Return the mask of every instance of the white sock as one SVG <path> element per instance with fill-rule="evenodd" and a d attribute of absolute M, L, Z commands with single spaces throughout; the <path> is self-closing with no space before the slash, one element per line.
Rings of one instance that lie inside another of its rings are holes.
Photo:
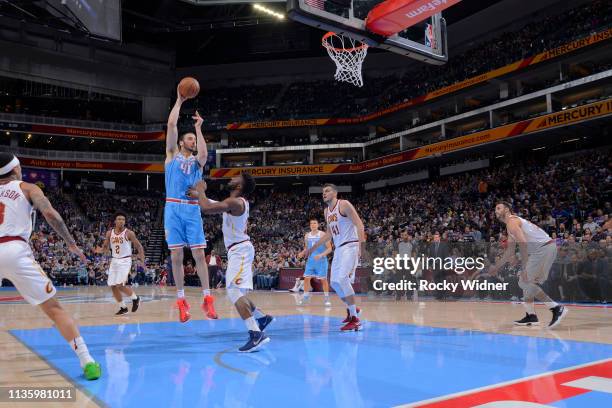
<path fill-rule="evenodd" d="M 254 331 L 258 331 L 259 332 L 260 330 L 258 325 L 254 318 L 255 317 L 250 317 L 244 320 L 248 330 Z"/>
<path fill-rule="evenodd" d="M 535 314 L 534 303 L 532 302 L 528 302 L 530 303 L 524 303 L 524 306 L 527 313 L 531 315 Z"/>
<path fill-rule="evenodd" d="M 203 296 L 207 296 L 211 295 L 210 289 L 203 289 L 202 294 L 203 292 Z"/>
<path fill-rule="evenodd" d="M 327 298 L 329 297 L 329 292 L 324 292 L 324 297 Z"/>
<path fill-rule="evenodd" d="M 255 319 L 259 319 L 265 316 L 267 316 L 260 310 L 256 308 L 253 312 L 253 315 Z"/>
<path fill-rule="evenodd" d="M 184 298 L 185 296 L 184 290 L 177 290 L 177 297 L 180 299 Z"/>
<path fill-rule="evenodd" d="M 74 350 L 76 354 L 79 359 L 82 369 L 87 363 L 94 362 L 94 360 L 89 353 L 88 349 L 85 343 L 83 338 L 80 336 L 69 342 L 70 347 Z"/>
<path fill-rule="evenodd" d="M 131 300 L 136 300 L 138 297 L 135 293 L 134 291 L 131 296 Z"/>
<path fill-rule="evenodd" d="M 125 308 L 126 306 L 124 301 L 122 299 L 121 301 L 117 301 L 117 305 L 118 304 L 120 308 Z"/>
<path fill-rule="evenodd" d="M 554 302 L 544 302 L 544 303 L 548 309 L 550 309 L 554 308 L 558 306 L 558 303 L 557 303 L 553 301 Z"/>
<path fill-rule="evenodd" d="M 349 312 L 351 316 L 356 316 L 357 314 L 356 305 L 349 305 Z"/>

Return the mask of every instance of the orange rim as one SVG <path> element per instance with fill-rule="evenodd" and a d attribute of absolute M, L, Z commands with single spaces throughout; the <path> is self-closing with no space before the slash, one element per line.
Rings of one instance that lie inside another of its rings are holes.
<path fill-rule="evenodd" d="M 331 42 L 327 42 L 326 40 L 330 37 L 334 35 L 338 35 L 335 33 L 330 31 L 325 34 L 322 38 L 322 43 L 324 47 L 332 49 L 337 52 L 353 52 L 355 51 L 364 49 L 368 47 L 368 45 L 364 43 L 362 43 L 362 45 L 356 47 L 350 48 L 337 48 L 332 45 Z M 358 41 L 360 40 L 356 40 L 354 41 Z"/>

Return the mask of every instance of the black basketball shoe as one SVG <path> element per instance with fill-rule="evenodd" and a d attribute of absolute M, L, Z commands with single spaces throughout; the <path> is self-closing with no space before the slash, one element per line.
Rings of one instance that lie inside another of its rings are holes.
<path fill-rule="evenodd" d="M 134 300 L 132 300 L 132 307 L 131 312 L 136 312 L 138 310 L 140 301 L 140 297 L 138 297 Z"/>
<path fill-rule="evenodd" d="M 514 324 L 518 326 L 526 326 L 539 325 L 539 322 L 536 314 L 530 314 L 526 313 L 524 318 L 520 319 L 521 320 L 514 321 Z"/>
<path fill-rule="evenodd" d="M 263 332 L 266 327 L 272 322 L 274 321 L 274 318 L 270 315 L 266 315 L 262 317 L 257 319 L 256 319 L 259 329 Z"/>
<path fill-rule="evenodd" d="M 123 315 L 128 313 L 128 308 L 126 307 L 121 307 L 117 313 L 114 314 L 117 315 Z"/>
<path fill-rule="evenodd" d="M 557 326 L 565 316 L 568 312 L 568 311 L 565 307 L 561 305 L 557 305 L 556 307 L 549 309 L 552 313 L 552 317 L 551 321 L 548 326 L 548 328 L 553 328 Z"/>

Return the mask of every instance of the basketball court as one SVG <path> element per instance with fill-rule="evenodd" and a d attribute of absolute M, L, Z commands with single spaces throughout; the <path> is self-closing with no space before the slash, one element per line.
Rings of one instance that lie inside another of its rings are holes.
<path fill-rule="evenodd" d="M 336 330 L 346 312 L 337 299 L 333 299 L 333 307 L 325 309 L 320 296 L 314 296 L 309 306 L 296 307 L 297 296 L 284 292 L 254 292 L 253 300 L 276 319 L 266 331 L 272 340 L 262 352 L 245 355 L 235 351 L 244 341 L 244 325 L 221 290 L 217 292 L 220 320 L 205 320 L 200 310 L 194 310 L 192 321 L 180 324 L 174 309 L 175 290 L 140 286 L 137 291 L 143 299 L 138 313 L 114 317 L 115 306 L 105 288 L 60 289 L 58 298 L 80 322 L 82 333 L 94 358 L 103 364 L 105 375 L 95 382 L 86 381 L 76 359 L 61 337 L 40 312 L 25 303 L 15 291 L 1 290 L 1 385 L 76 387 L 76 403 L 48 403 L 48 406 L 119 407 L 141 404 L 152 406 L 238 406 L 284 405 L 287 400 L 294 406 L 357 406 L 372 407 L 411 406 L 444 407 L 473 406 L 500 401 L 538 401 L 543 406 L 567 407 L 606 406 L 611 400 L 612 344 L 611 309 L 605 306 L 573 305 L 563 324 L 554 331 L 536 327 L 514 327 L 511 320 L 523 312 L 522 305 L 503 302 L 460 301 L 456 302 L 375 300 L 362 296 L 357 303 L 363 310 L 363 331 L 343 333 Z M 196 307 L 199 299 L 197 290 L 189 290 L 189 301 Z"/>
<path fill-rule="evenodd" d="M 498 408 L 539 407 L 612 407 L 612 309 L 604 294 L 600 303 L 562 303 L 568 313 L 559 326 L 547 329 L 550 313 L 542 302 L 535 302 L 540 326 L 520 326 L 513 323 L 528 313 L 517 296 L 511 297 L 517 301 L 495 301 L 477 297 L 475 291 L 457 300 L 436 300 L 431 292 L 400 300 L 364 288 L 354 296 L 361 311 L 359 330 L 339 331 L 347 316 L 347 306 L 332 292 L 331 307 L 325 307 L 322 293 L 316 293 L 303 307 L 299 303 L 303 295 L 274 287 L 272 290 L 255 290 L 249 296 L 257 306 L 275 319 L 264 331 L 271 341 L 255 353 L 238 353 L 238 348 L 246 341 L 245 324 L 235 307 L 243 294 L 239 289 L 233 305 L 224 289 L 213 289 L 219 320 L 208 319 L 200 307 L 202 293 L 199 287 L 186 287 L 186 300 L 191 304 L 191 321 L 179 323 L 176 288 L 164 285 L 138 285 L 134 292 L 141 298 L 138 312 L 117 315 L 117 304 L 107 286 L 58 286 L 57 299 L 76 321 L 93 359 L 102 366 L 102 376 L 93 382 L 85 379 L 78 357 L 39 308 L 29 305 L 13 287 L 0 287 L 0 407 L 481 407 Z M 443 67 L 449 55 L 449 34 L 443 12 L 461 0 L 289 0 L 266 10 L 271 15 L 286 13 L 286 18 L 320 30 L 320 45 L 335 64 L 328 77 L 357 87 L 364 87 L 362 71 L 368 52 L 374 49 L 394 53 L 427 67 Z M 572 94 L 565 106 L 561 98 L 542 93 L 536 107 L 525 108 L 525 120 L 513 126 L 508 112 L 485 112 L 486 98 L 466 96 L 464 100 L 483 110 L 472 120 L 467 115 L 448 135 L 467 136 L 475 132 L 474 140 L 425 152 L 427 143 L 439 144 L 446 140 L 446 124 L 441 125 L 441 133 L 427 133 L 428 117 L 421 121 L 416 113 L 391 123 L 401 133 L 395 143 L 394 135 L 383 136 L 375 141 L 378 123 L 358 131 L 372 133 L 370 141 L 345 148 L 357 149 L 362 159 L 354 162 L 333 156 L 319 168 L 332 168 L 328 173 L 339 180 L 343 175 L 364 175 L 370 185 L 380 181 L 365 173 L 376 169 L 399 180 L 395 184 L 427 180 L 429 172 L 445 160 L 461 168 L 459 155 L 450 157 L 440 154 L 519 135 L 542 113 L 554 114 L 553 109 L 565 110 L 579 106 Z M 220 155 L 215 158 L 219 180 L 240 175 L 245 166 L 266 167 L 269 157 L 278 157 L 281 165 L 303 164 L 302 170 L 314 163 L 315 149 L 308 150 L 298 144 L 287 150 L 309 152 L 310 162 L 302 162 L 274 140 L 247 153 L 238 147 L 233 152 L 227 135 L 233 126 L 240 127 L 239 118 L 236 123 L 222 124 L 212 131 L 218 131 L 215 148 L 249 163 L 223 168 Z M 356 114 L 338 121 L 333 118 L 289 124 L 302 118 L 275 121 L 271 114 L 277 107 L 265 107 L 268 123 L 257 118 L 246 127 L 262 131 L 263 128 L 310 126 L 302 136 L 314 145 L 322 133 L 312 130 L 321 123 L 357 125 Z M 32 400 L 9 402 L 9 392 L 20 388 L 64 387 L 70 397 L 63 401 L 33 402 Z M 190 76 L 177 87 L 178 99 L 197 99 L 201 84 Z M 492 85 L 487 97 L 498 102 L 512 97 L 510 86 L 490 75 Z M 509 75 L 515 70 L 555 57 L 527 57 L 496 76 Z M 239 228 L 247 238 L 225 243 L 227 249 L 251 240 L 257 244 L 258 236 L 246 236 L 249 206 L 244 205 L 244 226 Z M 390 166 L 406 160 L 433 159 L 425 166 L 407 166 L 393 175 Z M 583 92 L 593 104 L 603 99 L 597 94 L 596 85 L 610 90 L 602 78 Z M 511 128 L 504 137 L 479 134 L 494 128 L 494 120 Z M 381 147 L 385 154 L 366 156 L 366 148 L 393 139 L 393 145 Z M 166 198 L 167 203 L 198 205 L 198 197 Z M 152 144 L 165 140 L 165 133 L 154 124 L 144 124 L 160 134 L 145 141 Z M 279 85 L 274 99 L 278 104 L 291 89 L 290 83 Z M 427 103 L 427 95 L 401 99 L 400 104 Z M 407 139 L 413 128 L 424 126 L 418 142 Z M 228 279 L 238 285 L 242 283 L 244 256 L 234 279 Z M 394 112 L 368 113 L 362 123 Z M 496 158 L 505 157 L 491 146 L 481 150 Z M 447 111 L 457 114 L 469 112 L 457 103 Z M 148 171 L 155 166 L 139 163 L 134 173 Z M 196 133 L 202 138 L 202 119 L 197 112 L 192 118 L 200 121 Z M 366 163 L 392 154 L 407 154 L 379 162 Z M 178 137 L 180 102 L 173 123 Z M 133 12 L 134 16 L 155 23 L 156 18 Z M 536 142 L 525 142 L 524 148 L 542 149 Z M 160 251 L 159 269 L 170 256 Z M 164 239 L 164 226 L 156 231 L 158 243 Z M 538 250 L 555 241 L 547 235 Z M 205 250 L 205 238 L 191 249 Z M 208 166 L 207 151 L 198 172 Z M 154 104 L 166 99 L 148 94 Z M 329 146 L 339 131 L 329 132 Z M 345 240 L 338 248 L 362 240 Z M 299 175 L 290 186 L 303 185 Z M 186 241 L 171 246 L 182 251 Z M 523 89 L 516 93 L 526 105 Z M 156 163 L 160 174 L 170 171 Z M 131 171 L 128 166 L 107 171 Z M 436 180 L 444 175 L 436 167 Z M 384 178 L 377 188 L 388 187 Z M 441 233 L 437 231 L 436 256 Z M 418 168 L 428 174 L 420 179 Z M 383 87 L 389 93 L 394 82 Z M 162 111 L 166 116 L 165 106 L 150 111 Z M 358 260 L 346 280 L 353 276 Z M 146 190 L 149 191 L 149 175 L 146 176 Z M 128 137 L 122 142 L 136 144 Z M 462 80 L 466 89 L 470 79 Z M 110 130 L 102 136 L 112 138 Z M 604 280 L 593 278 L 594 285 Z M 127 126 L 125 132 L 136 132 Z"/>

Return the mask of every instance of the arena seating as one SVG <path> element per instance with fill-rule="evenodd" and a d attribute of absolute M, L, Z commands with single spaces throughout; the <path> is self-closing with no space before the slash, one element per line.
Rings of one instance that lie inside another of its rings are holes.
<path fill-rule="evenodd" d="M 544 228 L 564 251 L 563 263 L 554 270 L 571 269 L 576 274 L 582 262 L 612 262 L 611 203 L 605 199 L 612 176 L 608 164 L 608 151 L 593 151 L 559 159 L 542 160 L 529 159 L 483 170 L 385 189 L 343 196 L 351 200 L 363 218 L 370 247 L 376 253 L 389 256 L 396 251 L 403 231 L 410 234 L 415 249 L 426 247 L 437 230 L 445 241 L 451 243 L 472 242 L 498 245 L 506 239 L 498 222 L 494 220 L 493 211 L 496 201 L 501 199 L 513 202 L 519 214 Z M 162 228 L 162 194 L 139 191 L 110 195 L 103 191 L 76 189 L 69 192 L 48 192 L 49 197 L 92 262 L 83 268 L 69 255 L 63 242 L 40 217 L 32 241 L 37 260 L 57 284 L 104 284 L 107 265 L 106 256 L 95 255 L 95 247 L 101 245 L 104 232 L 112 225 L 112 216 L 118 209 L 128 213 L 128 225 L 137 233 L 149 255 L 152 249 L 148 242 L 154 231 Z M 252 205 L 249 233 L 254 239 L 256 248 L 255 275 L 266 277 L 255 282 L 266 282 L 265 287 L 272 285 L 281 267 L 303 267 L 304 261 L 296 257 L 303 247 L 302 239 L 309 217 L 315 217 L 322 221 L 323 205 L 319 196 L 312 196 L 301 190 L 281 191 L 262 186 L 251 199 Z M 133 279 L 138 282 L 157 282 L 164 268 L 165 256 L 149 259 L 147 270 L 139 272 Z M 210 247 L 221 247 L 220 216 L 208 216 L 205 225 Z M 577 284 L 576 290 L 587 291 L 593 300 L 606 300 L 608 288 L 596 293 Z M 512 276 L 510 267 L 503 273 Z"/>
<path fill-rule="evenodd" d="M 481 43 L 473 44 L 459 55 L 454 55 L 448 63 L 439 67 L 426 66 L 405 72 L 399 76 L 373 77 L 364 79 L 364 88 L 358 88 L 332 80 L 334 79 L 294 82 L 278 93 L 279 87 L 264 85 L 235 88 L 220 88 L 206 91 L 197 103 L 203 114 L 220 124 L 245 121 L 323 117 L 354 117 L 377 111 L 435 90 L 472 77 L 566 43 L 608 27 L 612 21 L 609 2 L 598 0 L 577 7 L 555 16 L 546 16 L 510 32 L 505 32 Z M 609 69 L 609 62 L 588 66 L 590 74 Z M 576 75 L 585 75 L 583 70 L 567 76 L 564 81 L 576 79 Z M 558 84 L 560 80 L 553 83 L 542 81 L 540 88 Z M 538 87 L 532 86 L 528 91 L 534 91 Z M 248 101 L 248 110 L 244 108 Z M 231 100 L 238 100 L 238 105 Z"/>
<path fill-rule="evenodd" d="M 382 256 L 390 256 L 397 250 L 402 230 L 410 233 L 415 250 L 427 248 L 435 231 L 440 232 L 444 241 L 451 243 L 474 242 L 497 245 L 507 239 L 493 214 L 496 201 L 501 199 L 513 202 L 519 215 L 542 227 L 555 238 L 559 247 L 565 248 L 567 264 L 571 258 L 576 272 L 580 263 L 589 261 L 586 257 L 593 252 L 593 257 L 607 263 L 612 262 L 612 230 L 602 228 L 612 217 L 611 203 L 603 201 L 612 175 L 608 166 L 607 153 L 590 152 L 582 155 L 541 163 L 534 159 L 470 173 L 451 176 L 436 180 L 351 195 L 341 195 L 353 202 L 363 218 L 370 249 Z M 305 263 L 296 257 L 303 246 L 303 238 L 309 217 L 315 217 L 322 221 L 323 206 L 319 196 L 308 196 L 306 192 L 279 192 L 261 189 L 254 199 L 249 233 L 256 238 L 256 274 L 277 276 L 279 269 L 285 267 L 302 267 Z M 589 297 L 595 300 L 606 300 L 604 295 L 590 291 Z M 502 272 L 502 276 L 514 276 L 509 266 Z M 606 291 L 612 289 L 603 284 Z M 598 277 L 604 280 L 610 277 Z"/>
<path fill-rule="evenodd" d="M 547 15 L 514 30 L 502 33 L 493 38 L 469 45 L 452 57 L 448 63 L 440 67 L 424 66 L 398 74 L 372 77 L 365 73 L 365 86 L 358 88 L 329 79 L 305 80 L 283 84 L 271 84 L 207 89 L 193 104 L 205 118 L 208 126 L 223 126 L 229 123 L 266 120 L 301 119 L 317 117 L 354 117 L 378 111 L 429 92 L 478 75 L 601 30 L 610 26 L 612 13 L 609 2 L 597 0 L 581 5 L 558 15 Z M 141 123 L 141 102 L 38 83 L 28 84 L 28 88 L 40 89 L 40 96 L 18 97 L 25 86 L 19 80 L 0 78 L 0 86 L 5 92 L 0 98 L 2 112 L 129 123 Z M 563 78 L 563 82 L 609 69 L 610 62 L 582 63 L 582 70 L 570 73 Z M 560 80 L 527 84 L 525 91 L 533 91 L 558 84 Z M 423 124 L 430 120 L 424 117 L 419 123 Z"/>

